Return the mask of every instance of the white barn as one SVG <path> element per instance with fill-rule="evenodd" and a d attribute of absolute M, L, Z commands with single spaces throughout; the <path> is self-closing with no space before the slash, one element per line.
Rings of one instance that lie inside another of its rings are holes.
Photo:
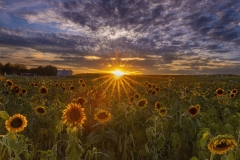
<path fill-rule="evenodd" d="M 57 70 L 57 76 L 71 76 L 72 75 L 72 71 L 68 69 L 64 69 L 62 70 Z"/>

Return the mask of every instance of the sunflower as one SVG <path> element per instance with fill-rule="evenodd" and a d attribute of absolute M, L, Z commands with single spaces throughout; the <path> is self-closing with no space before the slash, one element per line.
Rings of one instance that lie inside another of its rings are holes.
<path fill-rule="evenodd" d="M 140 98 L 140 94 L 139 93 L 135 93 L 134 97 L 135 99 L 139 99 Z"/>
<path fill-rule="evenodd" d="M 24 87 L 21 91 L 22 94 L 27 94 L 27 91 Z"/>
<path fill-rule="evenodd" d="M 220 88 L 216 89 L 216 92 L 217 96 L 222 96 L 224 94 L 224 90 Z"/>
<path fill-rule="evenodd" d="M 9 80 L 6 80 L 7 85 L 11 87 L 11 85 L 12 87 L 14 83 L 13 82 L 13 81 L 8 79 Z"/>
<path fill-rule="evenodd" d="M 152 84 L 148 83 L 147 86 L 148 88 L 152 88 Z"/>
<path fill-rule="evenodd" d="M 233 98 L 237 95 L 233 93 L 232 93 L 228 96 L 230 96 L 230 98 Z"/>
<path fill-rule="evenodd" d="M 155 109 L 159 110 L 162 106 L 163 105 L 159 102 L 156 102 L 154 106 Z"/>
<path fill-rule="evenodd" d="M 237 89 L 233 89 L 231 92 L 231 93 L 236 94 L 237 94 Z"/>
<path fill-rule="evenodd" d="M 15 86 L 12 88 L 12 92 L 15 94 L 20 94 L 21 91 L 19 86 Z"/>
<path fill-rule="evenodd" d="M 82 97 L 78 97 L 80 98 L 77 98 L 77 103 L 81 105 L 85 104 L 86 103 L 86 99 Z"/>
<path fill-rule="evenodd" d="M 42 116 L 46 114 L 47 113 L 45 107 L 43 106 L 38 106 L 34 108 L 34 110 L 36 114 L 37 115 L 41 115 Z"/>
<path fill-rule="evenodd" d="M 152 93 L 151 94 L 155 96 L 157 93 L 157 91 L 156 90 L 152 90 Z"/>
<path fill-rule="evenodd" d="M 208 149 L 209 149 L 211 153 L 215 154 L 219 154 L 220 155 L 225 154 L 229 151 L 234 149 L 235 146 L 237 146 L 237 142 L 234 139 L 232 135 L 225 134 L 223 135 L 219 135 L 210 139 L 210 141 L 208 145 Z"/>
<path fill-rule="evenodd" d="M 0 76 L 0 82 L 4 81 L 3 80 L 2 76 L 1 78 Z"/>
<path fill-rule="evenodd" d="M 160 90 L 157 86 L 155 89 L 158 93 Z"/>
<path fill-rule="evenodd" d="M 5 125 L 6 129 L 11 132 L 19 132 L 23 131 L 26 126 L 27 126 L 27 122 L 28 122 L 25 116 L 24 116 L 20 114 L 16 114 L 14 115 L 7 120 L 6 119 Z"/>
<path fill-rule="evenodd" d="M 167 115 L 168 111 L 166 107 L 161 107 L 158 111 L 160 116 L 163 117 Z"/>
<path fill-rule="evenodd" d="M 78 128 L 76 127 L 80 127 L 85 123 L 83 122 L 87 119 L 86 118 L 84 111 L 84 108 L 81 108 L 81 105 L 75 103 L 71 103 L 69 104 L 68 104 L 66 109 L 64 110 L 63 111 L 62 120 L 63 118 L 63 123 L 69 127 L 73 128 L 74 129 Z"/>
<path fill-rule="evenodd" d="M 188 110 L 188 113 L 192 115 L 193 117 L 198 115 L 198 114 L 200 110 L 200 105 L 195 105 L 197 106 L 190 106 Z"/>
<path fill-rule="evenodd" d="M 109 112 L 105 110 L 100 109 L 97 113 L 94 114 L 94 119 L 98 121 L 100 123 L 104 123 L 108 122 L 111 118 L 111 116 L 110 112 Z"/>
<path fill-rule="evenodd" d="M 84 83 L 84 81 L 85 80 L 81 79 L 79 81 L 80 84 Z"/>
<path fill-rule="evenodd" d="M 75 91 L 75 88 L 72 84 L 69 88 L 69 90 L 73 91 L 74 89 Z"/>
<path fill-rule="evenodd" d="M 147 100 L 145 99 L 141 99 L 137 102 L 137 106 L 140 108 L 145 108 L 147 104 Z"/>
<path fill-rule="evenodd" d="M 83 83 L 80 85 L 84 88 L 86 85 L 87 84 Z"/>
<path fill-rule="evenodd" d="M 47 88 L 43 86 L 39 89 L 39 93 L 43 94 L 41 95 L 46 95 L 48 92 L 48 88 Z"/>
<path fill-rule="evenodd" d="M 134 103 L 134 97 L 132 96 L 130 97 L 129 98 L 129 103 L 132 104 Z"/>
<path fill-rule="evenodd" d="M 60 85 L 57 83 L 55 83 L 55 87 L 58 87 Z"/>

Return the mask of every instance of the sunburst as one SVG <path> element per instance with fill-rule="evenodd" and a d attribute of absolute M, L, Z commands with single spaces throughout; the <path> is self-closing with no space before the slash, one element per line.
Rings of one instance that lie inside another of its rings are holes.
<path fill-rule="evenodd" d="M 116 93 L 119 101 L 120 100 L 122 93 L 127 95 L 127 97 L 130 97 L 130 92 L 137 93 L 136 89 L 132 86 L 132 84 L 137 85 L 142 85 L 128 76 L 134 72 L 130 72 L 128 68 L 127 69 L 128 64 L 122 62 L 124 62 L 118 56 L 118 52 L 116 52 L 116 57 L 114 58 L 110 58 L 112 62 L 107 64 L 108 68 L 109 69 L 103 72 L 106 73 L 106 74 L 98 78 L 96 78 L 92 81 L 102 80 L 102 83 L 96 88 L 100 88 L 103 89 L 102 92 L 106 92 L 108 91 L 113 97 Z"/>

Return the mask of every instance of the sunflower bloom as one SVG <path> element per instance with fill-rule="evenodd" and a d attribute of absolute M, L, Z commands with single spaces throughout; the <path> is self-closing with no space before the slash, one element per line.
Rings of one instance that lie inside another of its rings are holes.
<path fill-rule="evenodd" d="M 43 95 L 46 95 L 48 92 L 48 88 L 47 88 L 43 86 L 39 89 L 39 93 Z"/>
<path fill-rule="evenodd" d="M 162 107 L 157 111 L 159 111 L 159 115 L 162 117 L 166 116 L 168 112 L 168 111 L 166 107 Z"/>
<path fill-rule="evenodd" d="M 14 83 L 12 83 L 14 82 L 10 80 L 6 80 L 7 85 L 11 87 L 11 85 L 12 87 Z"/>
<path fill-rule="evenodd" d="M 40 115 L 41 116 L 46 115 L 47 112 L 44 106 L 38 106 L 34 108 L 34 110 L 36 114 L 36 115 Z"/>
<path fill-rule="evenodd" d="M 103 109 L 100 110 L 96 113 L 94 115 L 94 119 L 98 121 L 100 123 L 104 123 L 108 122 L 111 118 L 111 116 L 110 112 L 109 112 L 105 110 L 101 110 Z"/>
<path fill-rule="evenodd" d="M 26 126 L 27 126 L 27 122 L 28 122 L 25 116 L 24 116 L 20 114 L 16 114 L 14 115 L 7 120 L 6 119 L 5 125 L 6 129 L 11 132 L 19 132 L 23 131 Z"/>
<path fill-rule="evenodd" d="M 190 106 L 188 110 L 188 113 L 192 115 L 194 117 L 198 115 L 200 111 L 200 105 L 195 105 L 197 106 Z"/>
<path fill-rule="evenodd" d="M 63 116 L 62 114 L 63 123 L 67 126 L 73 128 L 73 129 L 77 127 L 81 127 L 84 123 L 84 122 L 86 119 L 85 113 L 84 112 L 84 108 L 81 108 L 81 105 L 74 103 L 70 103 L 64 111 L 63 109 Z"/>
<path fill-rule="evenodd" d="M 147 104 L 147 100 L 145 99 L 141 99 L 137 102 L 137 106 L 140 108 L 145 108 Z"/>
<path fill-rule="evenodd" d="M 220 88 L 219 87 L 216 91 L 217 96 L 222 96 L 224 94 L 224 90 Z"/>
<path fill-rule="evenodd" d="M 77 103 L 81 105 L 85 104 L 87 102 L 85 98 L 81 97 L 77 98 Z"/>
<path fill-rule="evenodd" d="M 134 96 L 134 98 L 139 99 L 140 98 L 140 94 L 138 93 L 137 92 Z"/>
<path fill-rule="evenodd" d="M 219 135 L 215 137 L 213 137 L 210 141 L 208 145 L 208 149 L 209 149 L 211 153 L 215 154 L 219 154 L 220 155 L 225 154 L 229 151 L 235 149 L 233 148 L 237 146 L 237 142 L 234 139 L 232 135 L 224 134 L 226 135 Z"/>
<path fill-rule="evenodd" d="M 157 111 L 158 110 L 162 107 L 162 104 L 159 102 L 156 102 L 154 107 Z"/>
<path fill-rule="evenodd" d="M 21 91 L 22 94 L 27 94 L 27 91 L 24 87 Z"/>

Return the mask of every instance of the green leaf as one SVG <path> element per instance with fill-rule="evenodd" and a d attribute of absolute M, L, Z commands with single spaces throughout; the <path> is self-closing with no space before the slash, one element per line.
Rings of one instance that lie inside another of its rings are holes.
<path fill-rule="evenodd" d="M 230 151 L 227 156 L 228 156 L 228 159 L 231 160 L 235 160 L 235 157 L 233 152 L 231 151 Z"/>
<path fill-rule="evenodd" d="M 4 119 L 4 120 L 8 120 L 10 118 L 8 113 L 5 111 L 0 111 L 0 117 Z"/>
<path fill-rule="evenodd" d="M 158 150 L 159 152 L 161 148 L 162 149 L 165 143 L 165 139 L 164 135 L 161 134 L 158 138 L 156 142 Z"/>
<path fill-rule="evenodd" d="M 197 160 L 199 159 L 195 156 L 190 159 L 191 160 Z"/>
<path fill-rule="evenodd" d="M 240 148 L 236 148 L 235 152 L 235 156 L 236 160 L 240 160 Z"/>

